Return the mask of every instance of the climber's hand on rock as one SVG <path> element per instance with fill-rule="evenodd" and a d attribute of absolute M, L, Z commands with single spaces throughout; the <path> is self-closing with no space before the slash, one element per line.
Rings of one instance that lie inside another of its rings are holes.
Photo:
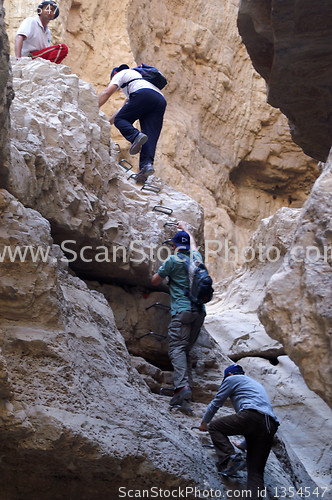
<path fill-rule="evenodd" d="M 205 432 L 208 431 L 208 427 L 206 423 L 203 420 L 198 428 L 201 432 Z"/>

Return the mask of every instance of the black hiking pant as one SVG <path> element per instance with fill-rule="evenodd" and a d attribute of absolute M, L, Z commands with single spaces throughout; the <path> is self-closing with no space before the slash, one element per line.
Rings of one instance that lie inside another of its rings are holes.
<path fill-rule="evenodd" d="M 114 119 L 114 125 L 118 128 L 121 133 L 132 144 L 139 132 L 139 130 L 132 125 L 136 120 L 140 120 L 141 132 L 148 136 L 148 141 L 143 145 L 140 153 L 139 166 L 140 171 L 145 166 L 149 164 L 153 165 L 157 143 L 162 129 L 164 115 L 166 107 L 166 101 L 162 94 L 153 90 L 148 88 L 144 88 L 130 94 L 129 100 L 120 110 Z"/>
<path fill-rule="evenodd" d="M 227 436 L 238 435 L 242 435 L 246 438 L 247 450 L 247 489 L 251 491 L 251 499 L 254 500 L 260 499 L 259 492 L 264 490 L 264 470 L 266 462 L 272 446 L 274 435 L 278 427 L 278 423 L 271 417 L 254 410 L 248 409 L 232 415 L 215 419 L 207 426 L 220 463 L 226 461 L 229 457 L 235 453 L 234 448 Z"/>

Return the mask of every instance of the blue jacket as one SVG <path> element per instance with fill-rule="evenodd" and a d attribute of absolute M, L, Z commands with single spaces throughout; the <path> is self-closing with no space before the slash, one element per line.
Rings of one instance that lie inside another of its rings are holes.
<path fill-rule="evenodd" d="M 232 405 L 237 413 L 246 409 L 253 409 L 258 411 L 261 413 L 269 415 L 277 422 L 279 422 L 273 410 L 268 396 L 264 388 L 260 383 L 245 375 L 235 374 L 224 379 L 215 397 L 208 406 L 208 407 L 203 417 L 204 422 L 209 423 L 219 408 L 223 406 L 228 397 L 230 398 Z"/>

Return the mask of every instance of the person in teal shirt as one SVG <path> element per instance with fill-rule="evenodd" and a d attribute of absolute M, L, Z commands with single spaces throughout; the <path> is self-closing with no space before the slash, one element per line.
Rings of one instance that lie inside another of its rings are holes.
<path fill-rule="evenodd" d="M 194 255 L 196 259 L 202 260 L 202 256 L 198 251 L 194 236 L 189 232 L 185 222 L 180 221 L 176 224 L 179 230 L 171 240 L 176 254 L 170 256 L 161 266 L 158 271 L 152 278 L 152 285 L 156 286 L 160 284 L 164 278 L 168 277 L 171 305 L 171 321 L 168 328 L 168 338 L 169 342 L 168 353 L 173 366 L 173 373 L 174 395 L 169 403 L 173 405 L 181 404 L 182 400 L 191 400 L 192 396 L 192 382 L 190 352 L 196 341 L 200 332 L 206 314 L 204 305 L 196 305 L 186 296 L 185 291 L 189 287 L 188 273 L 185 265 L 181 258 L 181 254 L 191 257 Z"/>

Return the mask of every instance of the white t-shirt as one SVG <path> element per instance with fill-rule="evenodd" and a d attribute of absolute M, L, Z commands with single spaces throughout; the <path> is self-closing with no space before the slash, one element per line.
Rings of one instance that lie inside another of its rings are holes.
<path fill-rule="evenodd" d="M 121 85 L 130 81 L 136 79 L 123 88 L 121 89 L 127 97 L 132 93 L 140 89 L 151 89 L 163 95 L 161 91 L 155 86 L 143 78 L 141 74 L 135 70 L 129 69 L 125 69 L 116 74 L 111 80 L 110 84 L 114 84 L 121 88 Z"/>
<path fill-rule="evenodd" d="M 42 50 L 43 49 L 50 46 L 51 37 L 51 33 L 48 27 L 44 28 L 43 24 L 42 24 L 38 15 L 27 18 L 22 22 L 17 31 L 17 35 L 25 35 L 26 37 L 23 42 L 22 49 L 22 56 L 27 56 L 32 51 Z"/>

